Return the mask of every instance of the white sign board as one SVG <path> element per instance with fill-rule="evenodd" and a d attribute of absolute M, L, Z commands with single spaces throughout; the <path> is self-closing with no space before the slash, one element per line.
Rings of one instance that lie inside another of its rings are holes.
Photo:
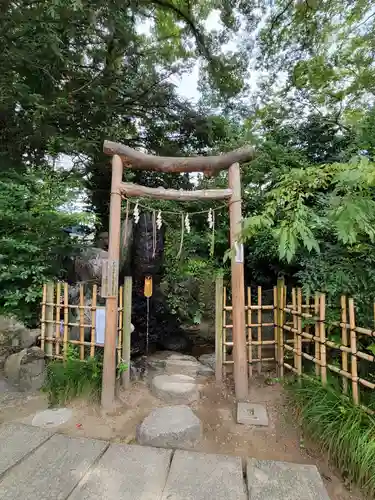
<path fill-rule="evenodd" d="M 96 322 L 95 337 L 95 341 L 96 345 L 103 345 L 104 347 L 105 337 L 105 320 L 106 314 L 105 307 L 98 307 L 96 310 Z"/>
<path fill-rule="evenodd" d="M 244 248 L 243 244 L 239 244 L 238 242 L 235 242 L 235 262 L 238 263 L 243 263 L 244 261 Z"/>

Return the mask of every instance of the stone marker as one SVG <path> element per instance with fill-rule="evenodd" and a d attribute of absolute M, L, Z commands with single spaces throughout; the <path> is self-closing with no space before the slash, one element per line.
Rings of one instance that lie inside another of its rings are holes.
<path fill-rule="evenodd" d="M 137 430 L 137 440 L 139 444 L 167 448 L 185 448 L 190 446 L 200 439 L 202 430 L 202 426 L 200 421 L 188 406 L 182 405 L 180 406 L 172 406 L 154 409 L 144 420 Z"/>
<path fill-rule="evenodd" d="M 174 455 L 166 486 L 161 500 L 246 500 L 245 487 L 242 470 L 242 465 L 241 458 L 219 455 L 215 455 L 177 450 Z"/>
<path fill-rule="evenodd" d="M 52 433 L 45 430 L 31 427 L 18 423 L 8 423 L 0 425 L 0 475 L 21 460 L 25 456 L 53 435 Z"/>
<path fill-rule="evenodd" d="M 49 500 L 66 499 L 95 461 L 105 450 L 108 444 L 102 441 L 80 438 L 70 438 L 66 436 L 54 434 L 51 438 L 7 472 L 0 482 L 0 500 L 25 500 Z M 36 428 L 32 428 L 34 433 Z"/>
<path fill-rule="evenodd" d="M 264 426 L 268 426 L 268 417 L 267 412 L 265 406 L 259 404 L 244 402 L 237 402 L 237 423 L 247 425 Z"/>
<path fill-rule="evenodd" d="M 167 479 L 172 451 L 162 449 L 128 445 L 111 445 L 99 461 L 96 467 L 87 475 L 79 486 L 68 499 L 70 500 L 153 500 L 160 499 Z"/>
<path fill-rule="evenodd" d="M 187 375 L 177 374 L 169 375 L 165 374 L 163 375 L 158 375 L 153 378 L 151 385 L 151 392 L 157 397 L 171 403 L 180 404 L 193 402 L 199 399 L 199 392 L 198 387 L 195 382 L 195 379 Z"/>
<path fill-rule="evenodd" d="M 65 408 L 57 408 L 55 409 L 50 409 L 39 412 L 35 415 L 31 422 L 33 426 L 49 428 L 57 427 L 67 422 L 71 418 L 73 413 L 71 409 Z"/>
<path fill-rule="evenodd" d="M 10 355 L 5 361 L 4 370 L 5 376 L 10 384 L 22 391 L 34 391 L 38 390 L 43 386 L 45 378 L 45 356 L 44 351 L 37 347 L 30 347 L 32 348 L 25 349 L 15 354 Z"/>
<path fill-rule="evenodd" d="M 249 500 L 330 500 L 328 496 L 317 468 L 313 465 L 303 465 L 284 462 L 280 462 L 252 459 L 248 459 L 247 469 L 247 473 L 249 496 Z"/>

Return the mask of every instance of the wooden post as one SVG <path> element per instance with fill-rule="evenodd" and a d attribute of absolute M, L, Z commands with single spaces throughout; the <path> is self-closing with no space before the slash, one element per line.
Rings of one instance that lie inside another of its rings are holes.
<path fill-rule="evenodd" d="M 284 332 L 283 328 L 284 320 L 284 295 L 285 283 L 284 278 L 279 278 L 277 281 L 277 318 L 278 340 L 278 358 L 277 362 L 278 364 L 278 377 L 282 378 L 284 374 Z"/>
<path fill-rule="evenodd" d="M 221 383 L 223 376 L 223 309 L 223 294 L 224 290 L 223 283 L 223 275 L 216 276 L 215 297 L 215 375 L 217 383 Z"/>
<path fill-rule="evenodd" d="M 327 381 L 326 353 L 326 338 L 325 319 L 326 305 L 325 294 L 321 294 L 319 302 L 319 320 L 320 342 L 320 355 L 321 377 L 322 385 L 326 385 Z"/>
<path fill-rule="evenodd" d="M 257 353 L 258 361 L 259 359 L 257 366 L 258 374 L 261 374 L 262 366 L 262 343 L 261 345 L 262 339 L 262 308 L 261 310 L 262 302 L 262 287 L 258 285 L 258 310 L 257 321 L 258 325 L 257 330 L 257 338 L 258 344 Z"/>
<path fill-rule="evenodd" d="M 53 353 L 53 344 L 52 339 L 54 335 L 54 324 L 53 326 L 54 308 L 53 304 L 54 302 L 54 283 L 47 283 L 46 302 L 46 312 L 45 316 L 46 324 L 46 338 L 51 340 L 45 340 L 45 352 L 47 356 L 52 357 Z"/>
<path fill-rule="evenodd" d="M 302 330 L 303 332 L 302 325 L 302 292 L 301 288 L 297 288 L 297 310 L 298 314 L 297 321 L 297 327 L 298 331 L 297 338 L 297 347 L 296 345 L 297 353 L 297 358 L 296 356 L 297 363 L 296 367 L 299 378 L 302 374 Z"/>
<path fill-rule="evenodd" d="M 61 324 L 60 320 L 61 302 L 61 284 L 59 281 L 56 286 L 56 313 L 55 332 L 56 342 L 55 346 L 55 350 L 56 356 L 60 356 L 60 328 Z"/>
<path fill-rule="evenodd" d="M 297 306 L 296 289 L 294 286 L 292 289 L 292 308 L 293 328 L 296 330 L 298 329 L 298 325 Z M 296 331 L 295 331 L 293 333 L 293 346 L 296 352 L 294 352 L 294 365 L 295 369 L 297 369 L 298 363 L 298 355 L 297 353 L 298 349 L 297 345 L 298 341 L 298 336 Z"/>
<path fill-rule="evenodd" d="M 106 313 L 105 336 L 103 367 L 102 386 L 101 402 L 103 409 L 108 410 L 113 407 L 115 394 L 116 370 L 116 348 L 118 308 L 117 293 L 111 296 L 106 299 Z M 112 175 L 110 205 L 109 236 L 108 258 L 109 264 L 113 265 L 108 267 L 114 271 L 113 281 L 118 288 L 118 271 L 120 248 L 121 216 L 121 197 L 120 186 L 122 181 L 123 167 L 122 161 L 120 157 L 116 155 L 112 157 Z"/>
<path fill-rule="evenodd" d="M 314 334 L 316 338 L 320 338 L 319 312 L 320 303 L 319 298 L 319 294 L 315 292 L 314 301 L 314 319 L 315 325 L 314 329 Z M 321 372 L 320 359 L 320 345 L 319 340 L 315 340 L 315 359 L 319 362 L 315 364 L 315 373 L 318 378 Z"/>
<path fill-rule="evenodd" d="M 347 319 L 347 311 L 346 296 L 342 294 L 341 299 L 341 320 L 342 324 L 341 331 L 341 341 L 343 346 L 347 347 L 348 345 Z M 342 350 L 342 370 L 348 373 L 348 353 Z M 343 393 L 347 395 L 348 389 L 348 380 L 346 376 L 343 379 Z"/>
<path fill-rule="evenodd" d="M 274 338 L 275 346 L 274 344 L 275 352 L 275 362 L 277 366 L 278 364 L 278 320 L 277 299 L 277 288 L 275 285 L 273 288 L 273 301 L 274 309 L 273 307 L 274 319 Z"/>
<path fill-rule="evenodd" d="M 350 335 L 351 359 L 351 363 L 352 395 L 354 404 L 358 405 L 359 403 L 358 378 L 357 357 L 357 343 L 355 327 L 356 328 L 355 314 L 354 301 L 351 297 L 349 300 L 349 313 Z"/>
<path fill-rule="evenodd" d="M 69 319 L 69 294 L 68 283 L 64 283 L 64 333 L 63 340 L 64 344 L 63 351 L 64 360 L 65 360 L 67 356 L 68 338 L 68 333 L 69 325 L 68 327 Z"/>
<path fill-rule="evenodd" d="M 121 377 L 122 386 L 126 389 L 128 389 L 130 385 L 130 363 L 131 341 L 131 322 L 132 300 L 132 276 L 127 276 L 124 281 L 123 294 L 123 321 L 122 330 L 123 334 L 122 345 L 122 362 L 127 364 L 127 370 L 123 371 Z"/>
<path fill-rule="evenodd" d="M 41 322 L 41 348 L 44 352 L 45 348 L 45 344 L 46 328 L 46 321 L 45 323 L 46 317 L 46 310 L 47 286 L 45 283 L 43 286 L 42 311 Z"/>
<path fill-rule="evenodd" d="M 251 303 L 252 305 L 251 296 L 251 286 L 247 287 L 247 303 L 248 307 L 247 311 L 248 335 L 248 353 L 249 375 L 249 379 L 251 379 L 253 375 L 252 362 L 253 357 L 252 348 L 253 350 L 252 341 L 252 326 L 248 326 L 252 324 L 252 314 Z"/>
<path fill-rule="evenodd" d="M 90 357 L 94 357 L 95 355 L 96 332 L 96 314 L 97 306 L 96 308 L 97 302 L 97 284 L 93 284 L 92 295 L 91 316 L 91 328 Z"/>
<path fill-rule="evenodd" d="M 231 262 L 232 306 L 233 336 L 233 349 L 234 371 L 235 391 L 237 400 L 246 400 L 248 397 L 248 376 L 247 363 L 246 340 L 245 313 L 244 270 L 244 258 L 243 245 L 239 243 L 239 239 L 241 231 L 242 214 L 241 211 L 241 192 L 240 167 L 238 163 L 234 163 L 229 168 L 228 176 L 229 186 L 232 190 L 232 195 L 230 199 L 229 211 L 230 223 L 230 240 L 231 248 L 236 250 L 232 258 Z"/>
<path fill-rule="evenodd" d="M 85 343 L 84 334 L 85 312 L 84 305 L 85 307 L 84 296 L 84 289 L 83 284 L 80 284 L 79 313 L 79 326 L 80 348 L 80 359 L 83 360 L 84 358 L 84 348 L 85 350 L 84 341 Z"/>

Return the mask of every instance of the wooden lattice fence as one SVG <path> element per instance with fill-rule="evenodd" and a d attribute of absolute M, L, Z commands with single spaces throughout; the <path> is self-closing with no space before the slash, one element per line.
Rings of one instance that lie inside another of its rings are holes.
<path fill-rule="evenodd" d="M 341 296 L 340 317 L 335 321 L 327 320 L 326 294 L 317 294 L 313 297 L 304 295 L 299 287 L 288 290 L 283 280 L 279 280 L 278 285 L 274 287 L 272 293 L 265 293 L 261 287 L 247 288 L 245 309 L 246 313 L 246 321 L 248 364 L 249 378 L 262 371 L 276 369 L 278 377 L 282 377 L 289 371 L 300 377 L 315 375 L 321 378 L 322 384 L 327 384 L 328 377 L 337 375 L 341 382 L 342 393 L 352 398 L 355 404 L 360 404 L 370 411 L 375 410 L 375 353 L 375 330 L 357 326 L 354 299 Z M 216 376 L 219 381 L 227 374 L 233 364 L 232 354 L 233 342 L 231 336 L 231 308 L 227 290 L 223 285 L 222 278 L 218 278 L 216 285 L 216 304 L 218 309 L 216 313 Z"/>

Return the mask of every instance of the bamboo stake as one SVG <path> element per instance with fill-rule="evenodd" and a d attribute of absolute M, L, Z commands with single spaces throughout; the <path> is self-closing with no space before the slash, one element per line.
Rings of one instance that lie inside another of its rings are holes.
<path fill-rule="evenodd" d="M 301 356 L 302 350 L 302 315 L 301 317 L 302 311 L 302 292 L 301 288 L 297 288 L 297 308 L 298 312 L 297 325 L 298 332 L 297 337 L 297 364 L 296 366 L 298 375 L 301 376 L 302 374 L 302 354 Z"/>
<path fill-rule="evenodd" d="M 63 343 L 64 341 L 63 354 L 64 360 L 65 360 L 67 356 L 68 340 L 68 331 L 69 315 L 68 300 L 69 302 L 68 287 L 68 283 L 64 283 L 64 330 Z"/>
<path fill-rule="evenodd" d="M 252 322 L 251 297 L 251 287 L 247 287 L 247 297 L 248 307 L 247 311 L 248 321 L 248 352 L 249 374 L 249 378 L 252 378 L 253 374 L 253 369 L 252 362 L 253 364 L 252 347 L 252 326 L 251 328 Z"/>
<path fill-rule="evenodd" d="M 127 276 L 124 281 L 123 292 L 123 318 L 122 331 L 123 335 L 122 346 L 122 362 L 127 365 L 127 369 L 122 372 L 121 377 L 121 382 L 124 388 L 128 389 L 130 385 L 130 367 L 131 359 L 130 361 L 131 349 L 131 323 L 132 301 L 132 276 Z"/>
<path fill-rule="evenodd" d="M 298 357 L 297 353 L 298 349 L 297 347 L 298 337 L 297 330 L 298 332 L 298 316 L 296 315 L 297 309 L 297 305 L 296 290 L 293 286 L 292 291 L 292 307 L 293 327 L 295 330 L 293 334 L 293 345 L 295 350 L 294 359 L 294 366 L 297 370 L 298 361 L 297 358 Z"/>
<path fill-rule="evenodd" d="M 277 282 L 277 310 L 278 318 L 277 316 L 278 334 L 278 375 L 281 379 L 284 375 L 284 335 L 283 331 L 284 317 L 284 310 L 283 312 L 284 304 L 284 278 L 279 278 Z"/>
<path fill-rule="evenodd" d="M 92 296 L 91 317 L 91 338 L 90 353 L 90 357 L 94 357 L 95 355 L 96 333 L 96 326 L 97 294 L 97 285 L 95 284 L 93 285 Z"/>
<path fill-rule="evenodd" d="M 47 286 L 45 283 L 43 286 L 42 305 L 41 326 L 41 348 L 44 352 L 45 346 L 45 341 L 46 325 L 45 321 L 46 311 L 46 302 L 47 290 Z"/>
<path fill-rule="evenodd" d="M 226 328 L 226 309 L 227 291 L 225 286 L 224 285 L 223 292 L 223 301 L 224 305 L 223 310 L 223 365 L 225 365 L 227 361 L 227 350 L 225 346 L 227 341 Z"/>
<path fill-rule="evenodd" d="M 326 307 L 325 294 L 321 294 L 320 297 L 319 323 L 320 337 L 320 356 L 321 376 L 322 384 L 326 386 L 327 380 L 326 356 L 326 347 L 325 340 L 326 342 L 325 323 L 325 311 Z"/>
<path fill-rule="evenodd" d="M 319 314 L 319 294 L 315 293 L 314 300 L 314 304 L 315 326 L 315 335 L 316 339 L 320 339 L 320 334 L 318 318 Z M 315 359 L 319 360 L 320 361 L 320 345 L 319 340 L 315 340 Z M 315 364 L 315 370 L 316 376 L 320 377 L 320 363 L 319 364 Z"/>
<path fill-rule="evenodd" d="M 123 313 L 124 315 L 123 304 L 124 300 L 123 293 L 123 289 L 122 285 L 119 289 L 119 303 L 118 324 L 117 349 L 117 363 L 118 365 L 121 361 L 122 357 L 122 352 L 123 332 Z"/>
<path fill-rule="evenodd" d="M 221 383 L 223 376 L 223 349 L 225 348 L 223 345 L 223 305 L 224 295 L 223 276 L 216 276 L 215 293 L 215 377 L 217 383 Z"/>
<path fill-rule="evenodd" d="M 47 283 L 46 306 L 46 312 L 45 317 L 46 329 L 45 334 L 46 332 L 45 352 L 47 356 L 52 357 L 53 355 L 53 345 L 52 341 L 48 341 L 47 338 L 54 338 L 54 283 Z"/>
<path fill-rule="evenodd" d="M 80 359 L 83 360 L 84 358 L 84 341 L 85 343 L 84 334 L 84 308 L 83 310 L 84 302 L 84 289 L 82 284 L 80 284 L 80 298 L 79 315 L 79 319 L 80 347 Z"/>
<path fill-rule="evenodd" d="M 61 324 L 60 317 L 60 313 L 61 291 L 61 285 L 59 281 L 56 286 L 56 317 L 55 336 L 56 340 L 55 349 L 55 354 L 58 355 L 60 354 L 60 330 Z"/>
<path fill-rule="evenodd" d="M 341 323 L 342 321 L 341 333 L 342 345 L 347 347 L 348 343 L 347 322 L 347 311 L 346 296 L 342 294 L 341 299 Z M 348 372 L 348 356 L 347 352 L 342 351 L 342 369 L 346 372 Z M 343 377 L 343 393 L 347 395 L 348 389 L 348 381 L 346 377 Z"/>
<path fill-rule="evenodd" d="M 351 366 L 352 386 L 353 400 L 356 405 L 359 404 L 358 382 L 357 359 L 357 347 L 355 325 L 355 315 L 354 302 L 351 297 L 349 300 L 349 313 L 350 335 L 351 357 Z"/>
<path fill-rule="evenodd" d="M 257 335 L 257 339 L 259 343 L 257 350 L 258 357 L 259 361 L 257 366 L 258 374 L 260 374 L 262 370 L 262 349 L 261 345 L 262 337 L 262 308 L 261 310 L 262 304 L 262 287 L 258 285 L 258 322 Z"/>
<path fill-rule="evenodd" d="M 277 318 L 278 320 L 277 311 L 277 287 L 273 286 L 273 299 L 274 305 L 273 303 L 274 319 L 274 334 L 275 354 L 275 361 L 277 365 L 278 357 L 278 337 Z"/>

